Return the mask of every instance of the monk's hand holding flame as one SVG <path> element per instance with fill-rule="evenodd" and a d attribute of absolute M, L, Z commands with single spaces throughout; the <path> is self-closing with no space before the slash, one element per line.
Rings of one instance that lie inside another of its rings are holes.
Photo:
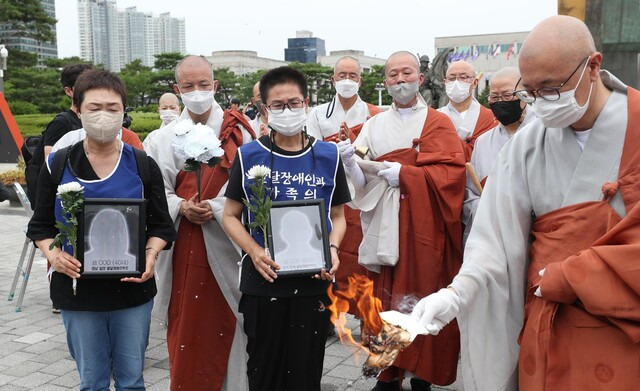
<path fill-rule="evenodd" d="M 452 289 L 444 288 L 420 300 L 413 310 L 411 316 L 428 330 L 431 335 L 436 335 L 449 323 L 457 316 L 460 308 L 460 299 Z"/>
<path fill-rule="evenodd" d="M 249 255 L 253 263 L 255 268 L 262 276 L 266 280 L 273 283 L 277 276 L 276 270 L 280 270 L 280 266 L 267 255 L 265 251 L 262 247 L 258 247 L 258 248 L 252 251 Z"/>

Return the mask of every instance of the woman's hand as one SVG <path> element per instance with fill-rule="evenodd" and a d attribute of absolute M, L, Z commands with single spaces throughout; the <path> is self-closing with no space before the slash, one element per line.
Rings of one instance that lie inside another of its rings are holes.
<path fill-rule="evenodd" d="M 56 272 L 62 273 L 72 278 L 80 278 L 81 263 L 74 257 L 63 250 L 60 250 L 54 253 L 57 248 L 50 252 L 52 253 L 47 257 L 50 263 Z"/>
<path fill-rule="evenodd" d="M 280 266 L 267 255 L 263 247 L 257 246 L 258 247 L 249 254 L 255 268 L 262 276 L 266 280 L 273 283 L 276 278 L 277 280 L 277 273 L 274 271 L 280 269 Z"/>
<path fill-rule="evenodd" d="M 121 279 L 122 282 L 142 283 L 148 280 L 154 276 L 155 264 L 158 253 L 153 249 L 147 249 L 146 254 L 146 263 L 145 270 L 141 277 L 126 277 Z"/>
<path fill-rule="evenodd" d="M 191 222 L 198 225 L 201 225 L 213 219 L 213 214 L 210 206 L 207 201 L 203 201 L 197 204 L 197 193 L 190 199 L 182 202 L 180 209 L 180 214 L 187 218 Z"/>

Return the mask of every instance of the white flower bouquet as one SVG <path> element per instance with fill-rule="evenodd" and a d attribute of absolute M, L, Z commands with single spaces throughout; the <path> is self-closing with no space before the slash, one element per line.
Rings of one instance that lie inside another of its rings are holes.
<path fill-rule="evenodd" d="M 82 206 L 84 202 L 84 187 L 77 182 L 70 182 L 58 186 L 57 191 L 57 195 L 61 200 L 63 217 L 67 224 L 57 220 L 55 225 L 59 232 L 49 247 L 50 250 L 56 247 L 62 249 L 66 241 L 71 245 L 73 258 L 77 258 L 77 231 L 78 225 L 77 214 L 82 210 Z M 73 278 L 73 291 L 75 296 L 76 292 L 77 280 Z"/>
<path fill-rule="evenodd" d="M 243 198 L 243 202 L 250 212 L 255 215 L 254 220 L 248 224 L 249 228 L 254 229 L 261 229 L 264 239 L 264 247 L 267 255 L 270 256 L 267 237 L 267 230 L 272 202 L 270 195 L 270 188 L 267 184 L 267 179 L 271 174 L 271 169 L 263 165 L 255 165 L 248 170 L 246 174 L 247 178 L 253 182 L 249 186 L 252 193 L 249 200 Z"/>
<path fill-rule="evenodd" d="M 202 124 L 194 124 L 189 118 L 176 123 L 174 129 L 174 137 L 172 143 L 175 155 L 185 161 L 184 172 L 195 172 L 198 196 L 197 197 L 200 202 L 201 184 L 201 165 L 205 164 L 211 168 L 220 163 L 221 159 L 220 157 L 224 155 L 224 151 L 221 147 L 221 142 L 217 137 L 213 129 L 206 125 Z"/>

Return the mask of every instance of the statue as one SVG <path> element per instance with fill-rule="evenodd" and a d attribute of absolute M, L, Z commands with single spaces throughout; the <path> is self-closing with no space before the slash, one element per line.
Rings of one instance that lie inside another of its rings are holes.
<path fill-rule="evenodd" d="M 420 70 L 425 76 L 425 81 L 419 90 L 428 105 L 434 108 L 442 107 L 448 103 L 448 99 L 445 90 L 444 81 L 448 64 L 448 58 L 450 53 L 455 49 L 450 47 L 442 50 L 436 56 L 430 68 L 429 65 L 429 57 L 425 55 L 420 56 Z"/>

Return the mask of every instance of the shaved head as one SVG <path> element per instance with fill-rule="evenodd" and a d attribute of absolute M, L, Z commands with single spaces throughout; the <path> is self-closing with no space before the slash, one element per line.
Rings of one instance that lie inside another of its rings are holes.
<path fill-rule="evenodd" d="M 538 24 L 529 34 L 523 43 L 519 56 L 520 61 L 527 61 L 537 57 L 542 57 L 554 62 L 561 60 L 564 61 L 579 61 L 596 51 L 594 40 L 587 26 L 580 20 L 576 18 L 568 16 L 559 15 L 547 18 Z"/>
<path fill-rule="evenodd" d="M 259 91 L 260 82 L 258 81 L 253 87 L 253 91 L 252 89 L 253 95 L 253 99 L 255 100 L 260 99 L 260 89 Z"/>
<path fill-rule="evenodd" d="M 179 103 L 178 97 L 175 94 L 171 93 L 165 93 L 160 97 L 159 102 L 160 107 L 164 104 L 174 104 L 178 105 Z"/>
<path fill-rule="evenodd" d="M 175 78 L 176 82 L 180 82 L 179 78 L 182 71 L 188 70 L 205 71 L 210 73 L 213 81 L 213 70 L 210 62 L 202 56 L 190 55 L 184 58 L 176 65 L 175 72 Z"/>
<path fill-rule="evenodd" d="M 335 62 L 334 71 L 334 75 L 337 75 L 344 66 L 350 69 L 356 68 L 359 75 L 361 72 L 361 66 L 359 62 L 355 57 L 349 56 L 343 56 Z"/>
<path fill-rule="evenodd" d="M 518 68 L 514 67 L 504 67 L 493 74 L 490 80 L 490 86 L 495 83 L 499 81 L 513 81 L 513 86 L 517 83 L 520 78 L 520 73 Z"/>
<path fill-rule="evenodd" d="M 397 51 L 390 55 L 385 64 L 385 72 L 387 72 L 388 66 L 393 60 L 402 59 L 411 59 L 410 64 L 413 65 L 418 73 L 420 72 L 420 64 L 417 56 L 410 52 L 406 51 Z"/>
<path fill-rule="evenodd" d="M 447 76 L 452 75 L 456 75 L 465 74 L 468 76 L 475 76 L 475 70 L 472 64 L 468 62 L 463 60 L 452 62 L 449 66 L 446 73 Z"/>

